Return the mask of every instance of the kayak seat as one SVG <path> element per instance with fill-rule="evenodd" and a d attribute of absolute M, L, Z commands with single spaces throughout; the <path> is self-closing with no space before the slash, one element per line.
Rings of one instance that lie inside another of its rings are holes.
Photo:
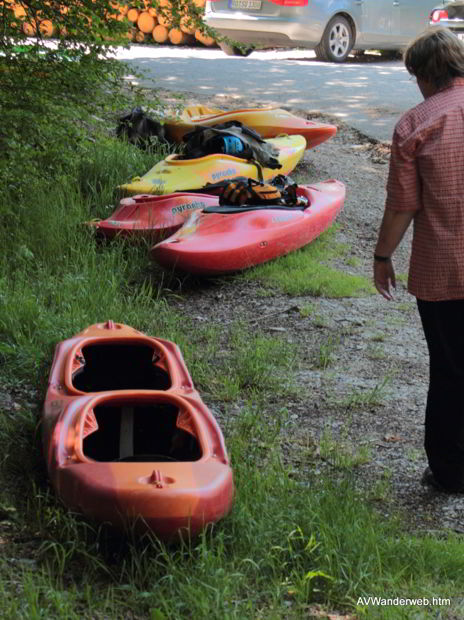
<path fill-rule="evenodd" d="M 204 213 L 233 214 L 243 213 L 248 211 L 273 210 L 282 210 L 286 211 L 293 210 L 304 211 L 308 205 L 297 205 L 293 206 L 281 205 L 274 205 L 248 205 L 236 206 L 232 205 L 214 206 L 207 207 L 201 210 Z"/>

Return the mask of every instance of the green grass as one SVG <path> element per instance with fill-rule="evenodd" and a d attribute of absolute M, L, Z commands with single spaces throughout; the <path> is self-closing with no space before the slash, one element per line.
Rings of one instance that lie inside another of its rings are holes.
<path fill-rule="evenodd" d="M 412 617 L 413 609 L 398 610 L 405 616 L 393 615 L 392 609 L 364 608 L 356 603 L 362 596 L 407 597 L 458 596 L 464 576 L 463 544 L 459 537 L 451 535 L 439 539 L 432 536 L 416 537 L 404 534 L 398 520 L 386 522 L 376 515 L 356 490 L 349 473 L 302 480 L 290 479 L 281 464 L 273 429 L 265 428 L 257 417 L 253 422 L 245 411 L 243 423 L 239 420 L 228 440 L 234 466 L 237 494 L 234 509 L 228 518 L 196 540 L 169 547 L 155 540 L 117 542 L 95 532 L 57 506 L 51 496 L 30 488 L 30 508 L 41 512 L 41 528 L 28 543 L 18 544 L 13 555 L 17 562 L 0 560 L 0 588 L 4 617 L 13 618 L 202 618 L 303 618 L 309 605 L 320 604 L 329 609 L 357 610 L 359 617 L 383 618 Z M 436 608 L 421 617 L 437 617 Z M 253 439 L 257 432 L 262 432 L 260 445 Z"/>
<path fill-rule="evenodd" d="M 386 355 L 385 350 L 383 345 L 377 342 L 375 342 L 369 346 L 366 351 L 366 354 L 370 359 L 375 360 L 385 359 Z"/>
<path fill-rule="evenodd" d="M 383 404 L 389 393 L 389 389 L 388 387 L 391 380 L 391 376 L 385 376 L 380 382 L 375 384 L 372 388 L 364 389 L 353 389 L 347 396 L 336 402 L 348 409 L 360 409 L 358 408 L 377 406 Z"/>
<path fill-rule="evenodd" d="M 347 437 L 335 438 L 330 427 L 326 427 L 323 431 L 319 440 L 319 453 L 320 457 L 330 463 L 332 466 L 343 469 L 350 469 L 359 465 L 370 462 L 370 451 L 368 446 L 364 445 L 357 447 L 352 446 Z M 342 435 L 346 434 L 346 430 L 343 434 Z"/>
<path fill-rule="evenodd" d="M 375 293 L 370 279 L 360 276 L 329 266 L 337 259 L 343 258 L 347 251 L 345 246 L 336 242 L 336 226 L 334 226 L 319 237 L 300 250 L 255 268 L 245 273 L 242 277 L 247 280 L 253 280 L 259 282 L 262 286 L 278 290 L 290 295 L 310 295 L 334 298 L 352 297 Z"/>
<path fill-rule="evenodd" d="M 9 159 L 0 162 L 6 172 L 6 189 L 0 196 L 0 368 L 0 594 L 3 619 L 124 620 L 204 620 L 289 620 L 310 617 L 311 608 L 353 614 L 360 618 L 436 618 L 438 609 L 367 607 L 357 602 L 361 596 L 452 596 L 454 618 L 464 614 L 460 601 L 464 572 L 464 544 L 457 535 L 412 535 L 388 502 L 388 481 L 383 479 L 366 491 L 358 491 L 352 469 L 368 461 L 368 451 L 352 451 L 346 442 L 323 436 L 322 453 L 329 463 L 328 471 L 319 471 L 295 437 L 289 402 L 295 395 L 295 374 L 302 352 L 283 337 L 270 336 L 236 316 L 219 326 L 214 320 L 199 322 L 175 306 L 176 298 L 188 299 L 189 291 L 174 291 L 166 277 L 149 265 L 146 245 L 123 242 L 98 245 L 85 221 L 108 214 L 117 203 L 116 184 L 154 164 L 164 153 L 148 154 L 96 132 L 94 140 L 68 140 L 66 122 L 74 128 L 75 117 L 71 108 L 58 127 L 38 117 L 41 150 L 9 137 Z M 153 538 L 118 537 L 63 508 L 49 484 L 41 447 L 40 413 L 55 344 L 93 323 L 112 319 L 178 343 L 202 397 L 220 414 L 235 477 L 236 497 L 232 513 L 197 539 L 166 545 Z M 327 265 L 345 264 L 346 248 L 337 245 L 335 228 L 305 249 L 241 277 L 257 279 L 270 298 L 276 290 L 297 294 L 340 296 L 370 293 L 368 283 Z M 345 407 L 376 406 L 383 401 L 386 382 L 363 393 L 350 395 Z M 330 338 L 318 343 L 318 365 L 329 369 L 339 340 Z M 307 468 L 291 469 L 285 464 L 303 451 Z M 392 517 L 386 518 L 372 506 L 384 500 Z M 309 302 L 300 313 L 322 323 Z M 241 287 L 239 277 L 229 285 Z"/>
<path fill-rule="evenodd" d="M 337 349 L 340 345 L 340 336 L 330 334 L 330 335 L 323 340 L 320 344 L 318 350 L 316 350 L 314 358 L 314 367 L 325 370 L 334 363 Z"/>

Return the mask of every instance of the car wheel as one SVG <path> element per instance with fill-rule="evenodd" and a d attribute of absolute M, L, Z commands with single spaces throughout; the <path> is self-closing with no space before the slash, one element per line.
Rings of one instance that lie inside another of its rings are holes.
<path fill-rule="evenodd" d="M 335 16 L 328 24 L 324 32 L 320 43 L 316 46 L 315 51 L 317 58 L 334 62 L 344 62 L 353 47 L 354 42 L 352 29 L 348 21 L 343 16 Z"/>
<path fill-rule="evenodd" d="M 224 53 L 229 56 L 244 56 L 244 57 L 248 56 L 253 52 L 254 48 L 252 47 L 248 48 L 246 47 L 242 48 L 235 46 L 223 42 L 219 42 L 219 46 Z"/>

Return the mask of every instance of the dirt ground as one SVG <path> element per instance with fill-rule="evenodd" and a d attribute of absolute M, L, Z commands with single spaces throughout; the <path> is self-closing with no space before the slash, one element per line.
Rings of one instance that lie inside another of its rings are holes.
<path fill-rule="evenodd" d="M 433 531 L 448 529 L 464 533 L 464 497 L 442 494 L 421 485 L 420 478 L 427 463 L 423 447 L 423 426 L 428 377 L 428 357 L 414 298 L 405 291 L 410 242 L 410 231 L 395 254 L 394 264 L 397 274 L 402 274 L 394 301 L 388 302 L 376 294 L 358 298 L 336 299 L 293 297 L 277 293 L 268 299 L 257 296 L 255 285 L 242 283 L 200 288 L 179 304 L 191 316 L 219 323 L 230 316 L 239 316 L 269 334 L 277 332 L 291 342 L 302 344 L 307 352 L 297 372 L 297 380 L 307 397 L 286 403 L 291 423 L 288 427 L 288 460 L 295 469 L 313 468 L 335 467 L 339 458 L 353 465 L 352 469 L 359 485 L 374 483 L 378 491 L 370 494 L 380 510 L 387 515 L 393 507 L 403 509 L 412 530 Z M 373 251 L 384 205 L 390 145 L 372 140 L 333 118 L 308 116 L 304 110 L 287 108 L 297 115 L 337 124 L 338 131 L 335 137 L 306 153 L 304 159 L 295 172 L 305 183 L 335 178 L 346 183 L 347 193 L 344 208 L 338 219 L 340 227 L 336 238 L 350 247 L 350 272 L 371 277 Z M 230 109 L 260 105 L 257 101 L 220 96 L 212 100 L 191 94 L 186 96 L 186 103 L 202 103 Z M 322 346 L 329 350 L 332 361 L 325 370 L 315 363 L 315 356 Z M 310 316 L 303 316 L 298 310 L 312 302 L 316 309 Z M 170 92 L 162 92 L 160 98 L 171 101 Z M 309 460 L 291 454 L 312 453 Z M 294 451 L 296 444 L 303 450 Z"/>

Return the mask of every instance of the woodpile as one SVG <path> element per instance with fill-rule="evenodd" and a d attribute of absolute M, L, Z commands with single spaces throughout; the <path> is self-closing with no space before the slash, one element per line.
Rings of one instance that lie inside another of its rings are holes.
<path fill-rule="evenodd" d="M 107 14 L 107 19 L 127 20 L 132 25 L 126 36 L 131 40 L 138 43 L 146 43 L 155 42 L 161 44 L 186 45 L 200 44 L 206 46 L 212 46 L 217 43 L 213 38 L 204 34 L 197 28 L 186 4 L 180 9 L 183 13 L 179 20 L 179 3 L 169 0 L 157 0 L 157 9 L 153 5 L 151 0 L 145 0 L 144 4 L 138 3 L 136 7 L 126 3 L 111 2 L 112 12 Z M 27 36 L 35 36 L 38 29 L 43 37 L 52 37 L 58 34 L 58 30 L 50 18 L 41 20 L 37 15 L 35 19 L 29 18 L 23 5 L 10 0 L 3 0 L 13 11 L 16 19 L 21 22 L 22 32 Z M 205 7 L 205 0 L 191 0 L 194 5 L 201 10 Z M 66 13 L 68 8 L 63 6 L 61 12 Z M 61 28 L 61 35 L 66 35 L 65 31 Z M 0 0 L 0 6 L 4 3 Z"/>
<path fill-rule="evenodd" d="M 171 0 L 157 0 L 158 9 L 154 8 L 149 0 L 146 0 L 144 8 L 127 7 L 126 16 L 134 25 L 129 37 L 136 42 L 148 42 L 151 38 L 157 43 L 163 44 L 170 43 L 174 45 L 191 45 L 197 43 L 207 46 L 213 46 L 217 42 L 211 37 L 203 34 L 195 25 L 187 5 L 183 9 L 184 14 L 176 20 L 175 15 L 179 3 L 171 3 Z M 198 9 L 204 9 L 205 0 L 191 0 Z"/>

